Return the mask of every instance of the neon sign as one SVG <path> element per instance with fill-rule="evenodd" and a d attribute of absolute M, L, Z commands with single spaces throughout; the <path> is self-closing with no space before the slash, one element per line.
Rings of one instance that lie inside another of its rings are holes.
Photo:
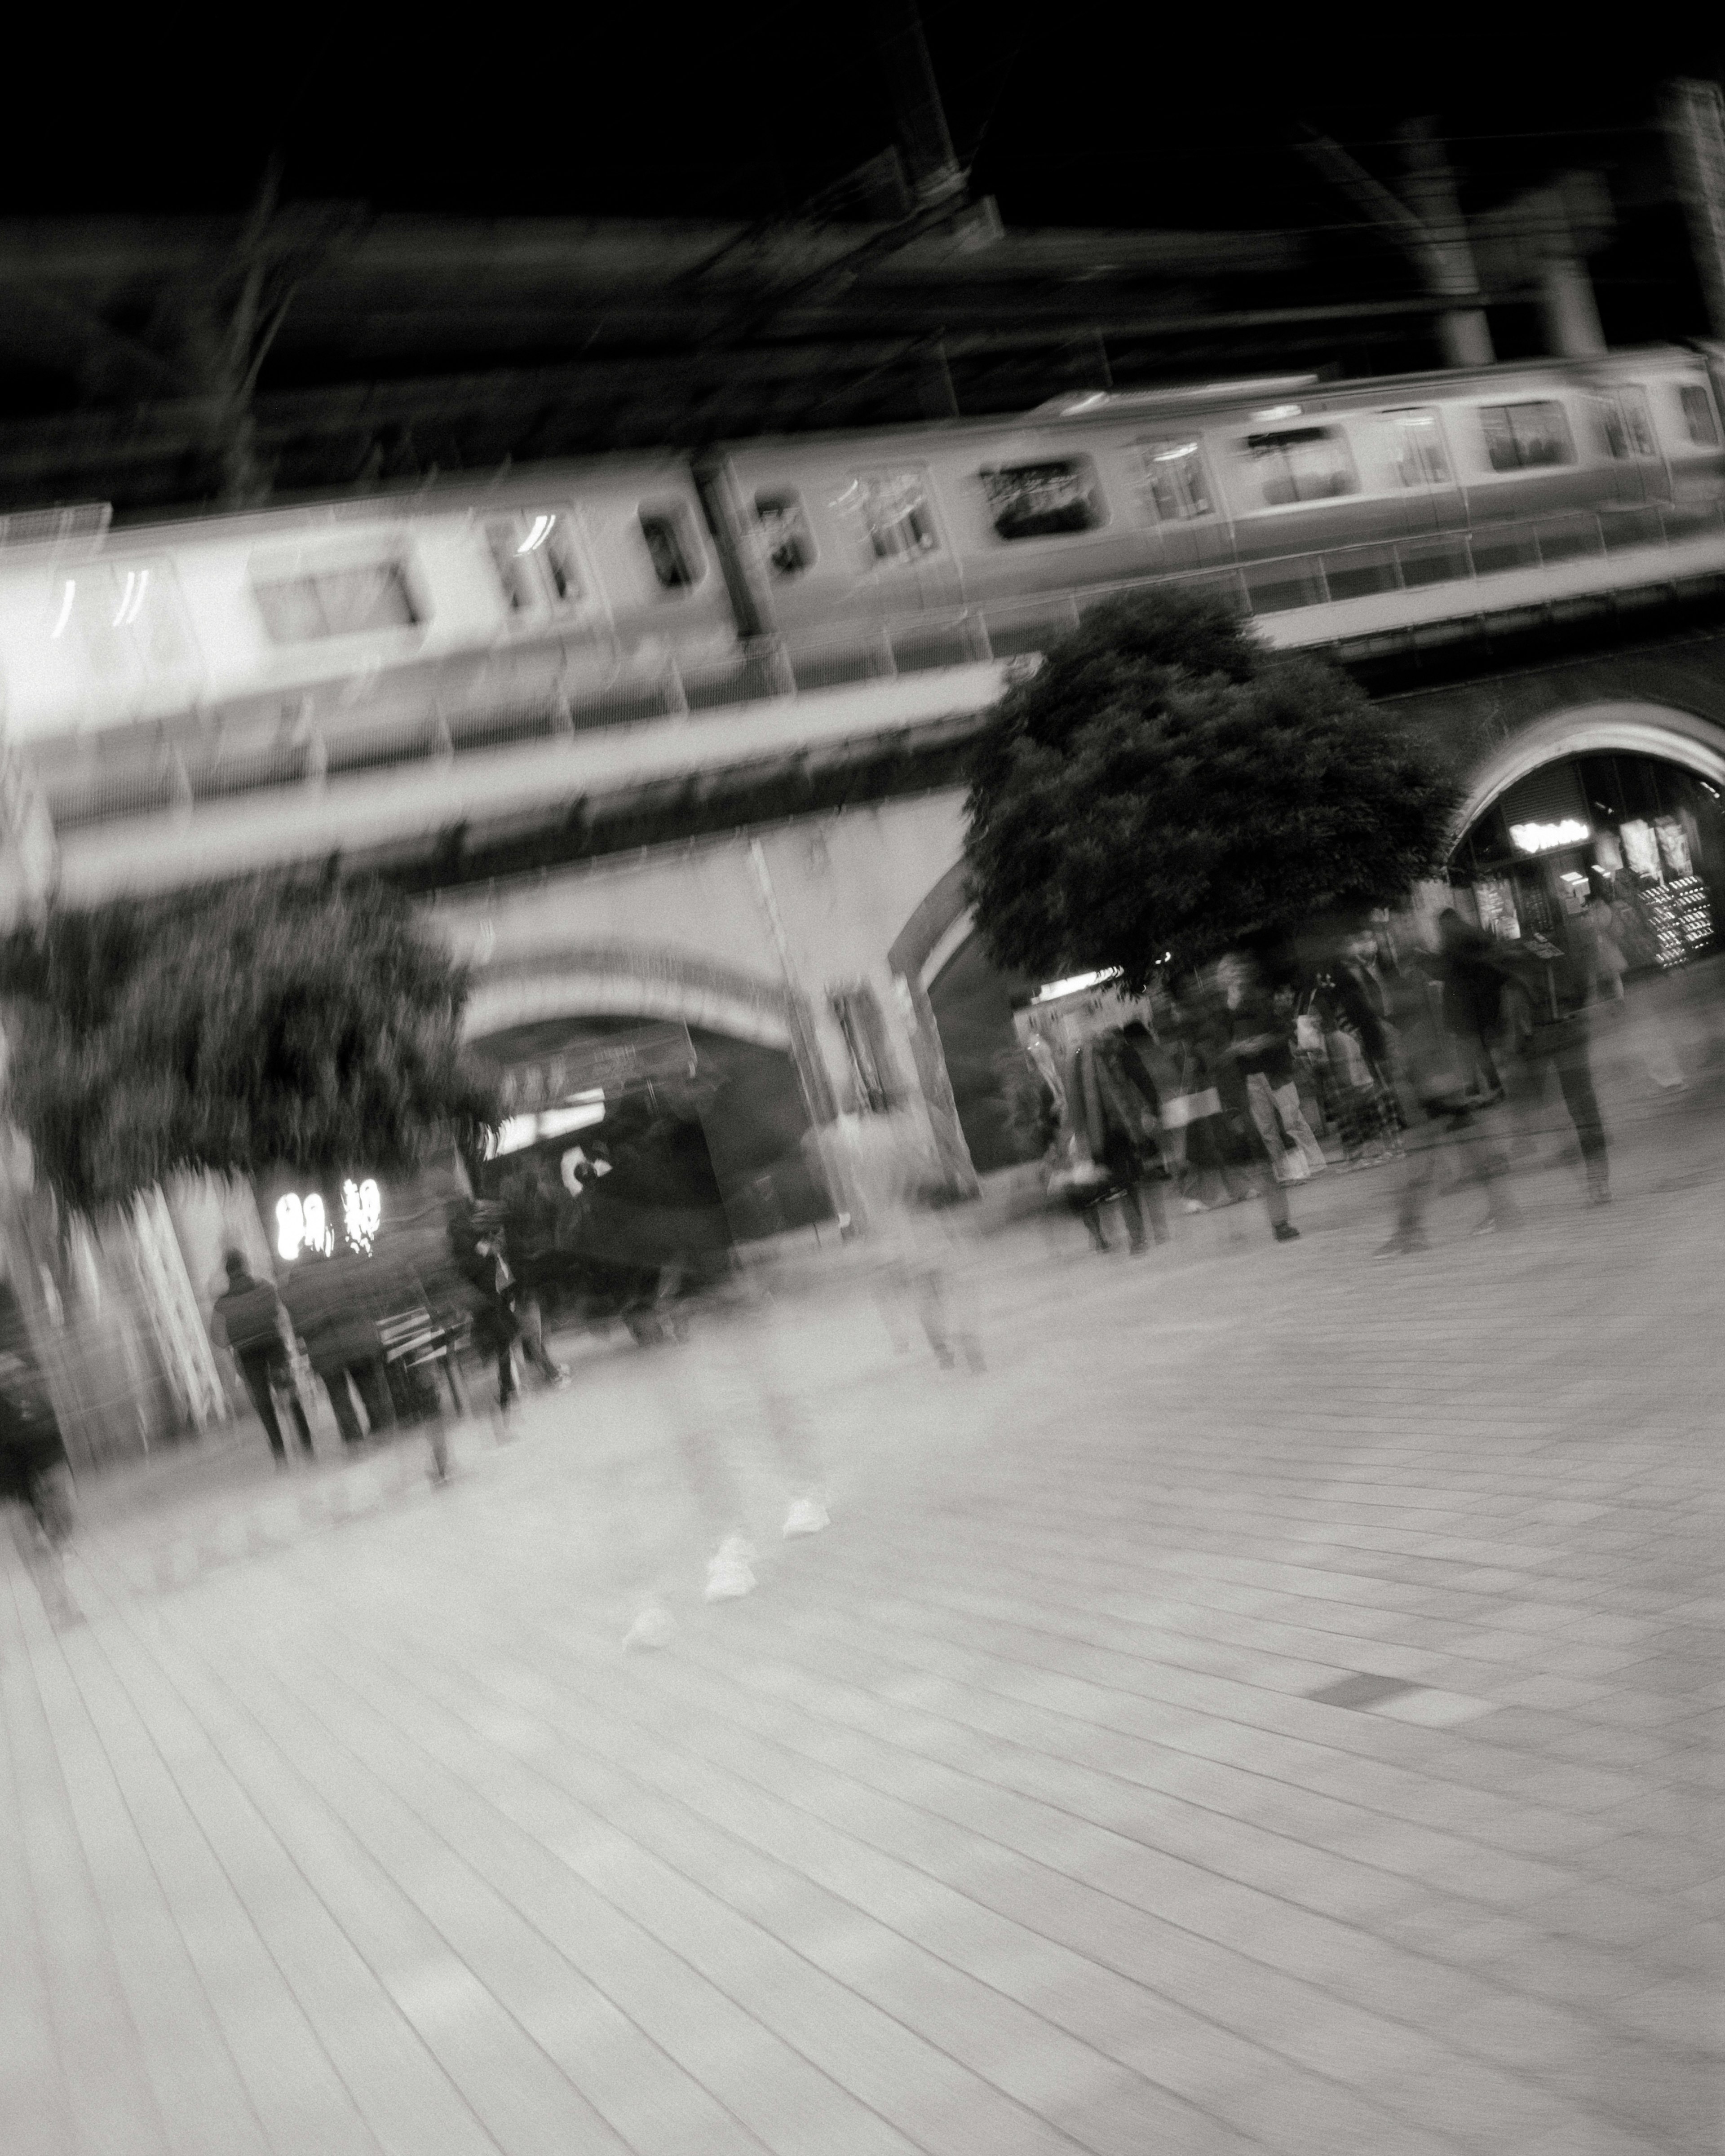
<path fill-rule="evenodd" d="M 1587 841 L 1592 835 L 1589 826 L 1571 817 L 1553 824 L 1523 823 L 1510 826 L 1510 834 L 1516 845 L 1525 853 L 1535 854 Z"/>
<path fill-rule="evenodd" d="M 331 1256 L 336 1248 L 335 1235 L 322 1196 L 316 1192 L 303 1194 L 289 1192 L 279 1199 L 275 1209 L 277 1251 L 284 1260 L 291 1263 L 306 1251 Z M 381 1192 L 376 1180 L 367 1178 L 362 1182 L 345 1181 L 341 1193 L 343 1237 L 348 1249 L 368 1256 L 381 1224 Z"/>

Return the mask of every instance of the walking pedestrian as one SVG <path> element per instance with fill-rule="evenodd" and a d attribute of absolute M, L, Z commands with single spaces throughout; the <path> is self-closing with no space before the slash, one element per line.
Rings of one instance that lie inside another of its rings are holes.
<path fill-rule="evenodd" d="M 278 1470 L 289 1464 L 275 1399 L 277 1388 L 287 1397 L 303 1455 L 314 1457 L 314 1446 L 307 1418 L 294 1379 L 290 1359 L 291 1334 L 283 1303 L 274 1285 L 253 1277 L 240 1251 L 230 1249 L 223 1259 L 228 1286 L 217 1299 L 213 1311 L 213 1330 L 232 1353 L 249 1396 L 263 1427 Z"/>
<path fill-rule="evenodd" d="M 1454 1161 L 1462 1185 L 1479 1188 L 1486 1211 L 1472 1232 L 1491 1233 L 1517 1225 L 1519 1216 L 1503 1180 L 1506 1163 L 1481 1123 L 1482 1104 L 1450 1031 L 1422 987 L 1418 998 L 1409 994 L 1402 1005 L 1399 1042 L 1400 1073 L 1419 1116 L 1409 1123 L 1404 1148 L 1405 1170 L 1395 1198 L 1391 1237 L 1373 1254 L 1383 1258 L 1413 1254 L 1426 1248 L 1425 1214 L 1440 1163 Z"/>
<path fill-rule="evenodd" d="M 891 1103 L 884 1111 L 839 1117 L 834 1133 L 842 1146 L 858 1235 L 869 1266 L 875 1298 L 890 1335 L 896 1341 L 905 1338 L 904 1317 L 913 1316 L 937 1363 L 950 1369 L 961 1354 L 973 1371 L 982 1368 L 983 1355 L 960 1280 L 955 1279 L 957 1235 L 950 1207 L 944 1205 L 941 1170 L 922 1132 L 902 1103 Z"/>
<path fill-rule="evenodd" d="M 1609 1148 L 1592 1075 L 1587 978 L 1584 967 L 1553 945 L 1525 961 L 1506 1000 L 1512 1114 L 1522 1130 L 1531 1134 L 1545 1108 L 1555 1079 L 1574 1130 L 1581 1158 L 1589 1203 L 1599 1206 L 1609 1203 Z"/>
<path fill-rule="evenodd" d="M 1272 1154 L 1253 1116 L 1249 1079 L 1265 1055 L 1272 1051 L 1276 1036 L 1273 1024 L 1267 1029 L 1261 1007 L 1248 993 L 1257 978 L 1252 961 L 1237 952 L 1218 963 L 1213 978 L 1209 1014 L 1213 1050 L 1210 1059 L 1228 1136 L 1235 1153 L 1254 1168 L 1277 1242 L 1299 1240 L 1299 1231 L 1291 1224 L 1287 1200 Z"/>
<path fill-rule="evenodd" d="M 1452 906 L 1440 914 L 1438 926 L 1444 988 L 1444 1018 L 1461 1060 L 1461 1070 L 1469 1091 L 1481 1099 L 1502 1096 L 1506 1089 L 1491 1050 L 1500 1030 L 1502 996 L 1508 977 L 1499 945 L 1490 935 L 1465 921 Z"/>
<path fill-rule="evenodd" d="M 305 1343 L 311 1368 L 324 1383 L 345 1447 L 352 1452 L 365 1437 L 356 1408 L 355 1394 L 362 1404 L 371 1435 L 377 1438 L 395 1427 L 396 1420 L 377 1323 L 383 1312 L 369 1272 L 372 1259 L 339 1252 L 329 1256 L 305 1255 L 293 1266 L 285 1282 L 286 1306 L 294 1328 Z"/>
<path fill-rule="evenodd" d="M 516 1346 L 521 1333 L 516 1279 L 505 1255 L 502 1228 L 489 1209 L 476 1211 L 463 1270 L 477 1300 L 473 1341 L 482 1355 L 495 1362 L 498 1375 L 498 1411 L 506 1419 L 518 1404 L 519 1387 L 515 1363 Z"/>
<path fill-rule="evenodd" d="M 1082 1117 L 1082 1130 L 1091 1158 L 1108 1173 L 1086 1215 L 1097 1249 L 1108 1249 L 1101 1223 L 1101 1207 L 1111 1200 L 1119 1204 L 1126 1225 L 1130 1250 L 1136 1255 L 1147 1249 L 1146 1221 L 1157 1244 L 1168 1240 L 1161 1189 L 1163 1171 L 1157 1138 L 1161 1105 L 1158 1090 L 1140 1045 L 1148 1034 L 1140 1019 L 1126 1028 L 1109 1028 L 1076 1051 L 1070 1094 Z"/>
<path fill-rule="evenodd" d="M 1172 1091 L 1164 1096 L 1162 1121 L 1167 1132 L 1183 1210 L 1189 1214 L 1204 1212 L 1210 1204 L 1230 1206 L 1250 1192 L 1239 1188 L 1214 1065 L 1219 1045 L 1208 1008 L 1209 1000 L 1201 980 L 1193 977 L 1168 994 L 1168 1046 L 1178 1072 Z"/>
<path fill-rule="evenodd" d="M 1236 1067 L 1246 1078 L 1249 1110 L 1255 1128 L 1280 1182 L 1304 1181 L 1328 1165 L 1300 1105 L 1293 1055 L 1292 1009 L 1271 991 L 1257 963 L 1238 954 L 1223 963 L 1220 973 Z"/>
<path fill-rule="evenodd" d="M 763 1446 L 788 1504 L 779 1533 L 787 1543 L 824 1532 L 830 1524 L 827 1496 L 808 1411 L 788 1366 L 790 1317 L 759 1284 L 730 1265 L 721 1277 L 716 1266 L 704 1268 L 705 1291 L 693 1302 L 692 1316 L 650 1363 L 658 1412 L 711 1553 L 706 1562 L 703 1596 L 711 1604 L 742 1599 L 756 1590 L 756 1557 L 744 1470 L 746 1455 Z M 669 1573 L 679 1562 L 675 1550 L 644 1549 L 638 1569 L 654 1578 L 623 1641 L 626 1650 L 663 1648 L 674 1635 Z M 636 1524 L 642 1542 L 660 1523 L 657 1510 Z"/>
<path fill-rule="evenodd" d="M 1371 1167 L 1401 1152 L 1401 1120 L 1395 1092 L 1398 1056 L 1391 1004 L 1395 998 L 1373 933 L 1360 929 L 1345 937 L 1318 977 L 1317 1005 L 1324 1036 L 1337 1130 L 1348 1168 Z"/>

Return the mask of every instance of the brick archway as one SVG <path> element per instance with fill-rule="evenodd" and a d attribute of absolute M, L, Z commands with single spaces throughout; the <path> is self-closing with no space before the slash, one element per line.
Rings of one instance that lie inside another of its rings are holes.
<path fill-rule="evenodd" d="M 783 985 L 736 970 L 691 960 L 661 947 L 603 944 L 521 957 L 503 966 L 478 970 L 465 1015 L 465 1034 L 471 1042 L 537 1019 L 629 1015 L 674 1020 L 795 1055 L 794 1024 L 789 995 Z"/>
<path fill-rule="evenodd" d="M 1457 842 L 1493 802 L 1512 785 L 1545 765 L 1568 756 L 1613 752 L 1647 756 L 1682 767 L 1719 786 L 1725 787 L 1725 730 L 1717 722 L 1688 711 L 1648 702 L 1615 700 L 1578 706 L 1548 714 L 1525 725 L 1497 744 L 1469 776 L 1466 793 L 1452 824 L 1451 842 Z"/>

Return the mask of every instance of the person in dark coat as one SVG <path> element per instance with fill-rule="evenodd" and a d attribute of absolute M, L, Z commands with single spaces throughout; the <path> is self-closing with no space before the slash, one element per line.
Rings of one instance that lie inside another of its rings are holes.
<path fill-rule="evenodd" d="M 1257 970 L 1250 960 L 1237 953 L 1219 963 L 1209 1006 L 1212 1064 L 1224 1118 L 1235 1151 L 1255 1169 L 1276 1241 L 1298 1240 L 1276 1164 L 1252 1111 L 1250 1075 L 1269 1060 L 1279 1070 L 1278 1055 L 1286 1053 L 1288 1078 L 1292 1080 L 1291 1060 L 1268 997 L 1259 993 Z"/>
<path fill-rule="evenodd" d="M 459 1251 L 463 1273 L 477 1300 L 473 1341 L 482 1355 L 495 1361 L 499 1377 L 499 1409 L 506 1413 L 516 1405 L 519 1394 L 514 1356 L 521 1327 L 517 1307 L 519 1287 L 506 1255 L 501 1222 L 491 1208 L 477 1209 Z"/>
<path fill-rule="evenodd" d="M 1158 1092 L 1135 1036 L 1122 1029 L 1111 1029 L 1081 1046 L 1075 1058 L 1070 1095 L 1072 1111 L 1094 1160 L 1110 1177 L 1084 1216 L 1097 1249 L 1108 1248 L 1100 1220 L 1101 1204 L 1112 1199 L 1119 1202 L 1126 1223 L 1130 1249 L 1136 1254 L 1146 1247 L 1145 1219 L 1147 1210 L 1151 1233 L 1158 1244 L 1168 1237 L 1160 1191 L 1161 1163 L 1155 1134 L 1160 1107 Z"/>
<path fill-rule="evenodd" d="M 381 1306 L 369 1270 L 372 1259 L 340 1255 L 302 1259 L 287 1275 L 285 1300 L 293 1327 L 305 1343 L 311 1367 L 325 1384 L 345 1446 L 357 1447 L 364 1437 L 354 1403 L 357 1390 L 374 1437 L 395 1426 L 396 1420 L 378 1329 L 378 1317 L 388 1314 Z"/>
<path fill-rule="evenodd" d="M 0 1353 L 0 1502 L 10 1500 L 28 1507 L 48 1543 L 56 1549 L 69 1538 L 74 1523 L 75 1509 L 71 1475 L 59 1424 L 40 1372 L 31 1357 L 8 1350 Z"/>
<path fill-rule="evenodd" d="M 278 1387 L 287 1395 L 303 1455 L 312 1458 L 315 1450 L 306 1415 L 294 1383 L 290 1358 L 290 1334 L 286 1314 L 274 1284 L 253 1277 L 240 1251 L 230 1250 L 223 1259 L 228 1286 L 214 1303 L 213 1318 L 221 1337 L 230 1348 L 278 1466 L 286 1466 L 286 1452 L 274 1396 Z"/>
<path fill-rule="evenodd" d="M 1609 1201 L 1608 1147 L 1591 1069 L 1588 975 L 1584 964 L 1548 945 L 1548 957 L 1534 952 L 1514 962 L 1511 990 L 1504 998 L 1511 1112 L 1517 1126 L 1528 1140 L 1540 1127 L 1554 1076 L 1577 1136 L 1589 1203 L 1600 1206 Z"/>
<path fill-rule="evenodd" d="M 1439 916 L 1440 952 L 1443 973 L 1445 1023 L 1457 1045 L 1471 1090 L 1482 1096 L 1502 1096 L 1505 1088 L 1491 1052 L 1499 1031 L 1504 988 L 1508 977 L 1497 944 L 1490 935 L 1465 921 L 1455 908 L 1446 908 Z"/>

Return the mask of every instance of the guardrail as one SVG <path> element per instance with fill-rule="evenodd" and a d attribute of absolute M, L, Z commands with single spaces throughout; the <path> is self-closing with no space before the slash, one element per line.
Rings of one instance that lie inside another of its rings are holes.
<path fill-rule="evenodd" d="M 842 624 L 813 636 L 756 639 L 722 668 L 683 669 L 672 659 L 654 675 L 624 675 L 598 692 L 392 720 L 370 732 L 316 729 L 290 743 L 201 762 L 181 751 L 165 752 L 157 763 L 48 787 L 49 812 L 57 832 L 193 809 L 200 803 L 552 741 L 591 732 L 1028 654 L 1078 626 L 1084 613 L 1109 598 L 1160 585 L 1217 592 L 1246 618 L 1269 618 L 1595 561 L 1658 555 L 1699 542 L 1721 542 L 1719 567 L 1725 570 L 1725 503 L 1573 511 L 1460 532 L 1420 535 L 999 603 L 987 603 L 907 619 Z M 1643 558 L 1606 589 L 1657 584 Z M 1476 601 L 1457 610 L 1470 616 L 1491 610 Z"/>

